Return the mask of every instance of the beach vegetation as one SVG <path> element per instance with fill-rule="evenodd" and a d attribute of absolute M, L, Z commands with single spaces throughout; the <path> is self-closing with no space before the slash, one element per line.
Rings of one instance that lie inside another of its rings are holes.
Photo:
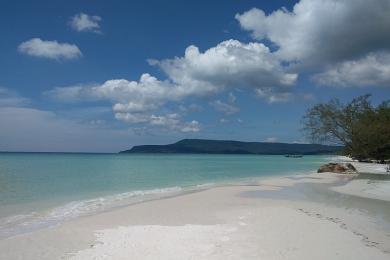
<path fill-rule="evenodd" d="M 385 160 L 390 159 L 390 100 L 387 100 L 376 106 L 371 103 L 369 94 L 354 98 L 351 102 L 344 104 L 337 99 L 333 99 L 326 103 L 318 104 L 308 109 L 303 118 L 303 131 L 310 140 L 314 142 L 327 143 L 341 145 L 344 147 L 343 153 L 357 160 Z"/>

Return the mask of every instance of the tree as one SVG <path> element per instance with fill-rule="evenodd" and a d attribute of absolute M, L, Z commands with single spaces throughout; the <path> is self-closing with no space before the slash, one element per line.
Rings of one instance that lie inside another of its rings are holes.
<path fill-rule="evenodd" d="M 385 101 L 375 108 L 369 101 L 370 95 L 365 95 L 356 98 L 346 105 L 342 104 L 338 99 L 334 99 L 324 104 L 318 104 L 308 110 L 303 119 L 304 131 L 311 140 L 317 142 L 326 142 L 344 146 L 344 153 L 359 160 L 370 159 L 384 160 L 390 158 L 390 101 Z"/>

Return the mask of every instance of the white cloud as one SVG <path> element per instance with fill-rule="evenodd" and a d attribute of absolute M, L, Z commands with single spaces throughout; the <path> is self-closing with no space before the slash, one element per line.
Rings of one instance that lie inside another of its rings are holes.
<path fill-rule="evenodd" d="M 277 141 L 278 139 L 275 137 L 270 137 L 266 138 L 265 142 L 268 142 L 273 143 Z"/>
<path fill-rule="evenodd" d="M 73 29 L 79 32 L 90 32 L 101 33 L 99 22 L 103 19 L 99 16 L 94 16 L 88 15 L 84 13 L 79 13 L 72 17 L 70 21 L 70 24 Z"/>
<path fill-rule="evenodd" d="M 375 54 L 370 54 L 360 59 L 340 63 L 331 67 L 327 70 L 314 76 L 313 78 L 318 84 L 332 86 L 381 86 L 390 87 L 390 53 L 377 53 Z"/>
<path fill-rule="evenodd" d="M 175 126 L 179 124 L 179 115 L 175 113 L 174 113 L 163 116 L 158 116 L 152 115 L 150 118 L 150 124 L 153 125 L 166 126 L 170 128 L 174 128 Z"/>
<path fill-rule="evenodd" d="M 74 59 L 78 58 L 82 56 L 80 49 L 76 45 L 72 44 L 64 43 L 60 43 L 56 41 L 46 41 L 39 38 L 34 38 L 20 44 L 18 47 L 19 52 L 32 56 L 37 57 L 52 59 L 61 60 L 70 59 Z"/>
<path fill-rule="evenodd" d="M 147 104 L 140 102 L 138 103 L 130 101 L 130 102 L 124 104 L 122 103 L 118 103 L 113 106 L 113 111 L 116 112 L 131 112 L 135 113 L 140 112 L 151 111 L 157 109 L 157 105 L 153 104 Z"/>
<path fill-rule="evenodd" d="M 227 115 L 232 115 L 237 113 L 241 110 L 239 108 L 231 104 L 226 103 L 221 101 L 222 100 L 216 100 L 212 102 L 210 102 L 210 105 L 214 107 L 216 110 L 221 112 Z"/>
<path fill-rule="evenodd" d="M 135 113 L 126 113 L 118 112 L 120 113 L 115 113 L 115 118 L 121 121 L 132 124 L 145 123 L 146 123 L 149 121 L 149 117 L 147 115 Z"/>
<path fill-rule="evenodd" d="M 194 120 L 190 121 L 192 122 L 185 123 L 182 127 L 181 125 L 180 131 L 183 132 L 199 132 L 200 130 L 200 125 L 198 121 Z"/>
<path fill-rule="evenodd" d="M 187 47 L 185 57 L 159 61 L 158 65 L 166 72 L 169 80 L 161 81 L 147 73 L 141 76 L 138 82 L 121 79 L 109 80 L 101 85 L 93 86 L 77 86 L 62 88 L 57 88 L 48 92 L 49 95 L 66 100 L 91 99 L 105 99 L 132 104 L 128 107 L 134 107 L 136 103 L 146 105 L 152 103 L 157 106 L 168 101 L 177 101 L 192 96 L 201 96 L 214 94 L 229 89 L 238 87 L 259 88 L 266 88 L 271 92 L 280 92 L 289 91 L 291 87 L 296 81 L 297 75 L 284 72 L 282 66 L 272 57 L 267 47 L 259 43 L 244 44 L 233 40 L 221 42 L 218 46 L 209 49 L 204 53 L 200 53 L 196 46 Z"/>
<path fill-rule="evenodd" d="M 186 49 L 184 57 L 152 62 L 166 73 L 168 79 L 163 81 L 156 78 L 147 73 L 142 74 L 139 81 L 130 81 L 123 79 L 109 80 L 100 85 L 74 86 L 54 89 L 45 93 L 59 100 L 69 101 L 92 100 L 107 100 L 112 102 L 116 119 L 130 123 L 152 123 L 151 115 L 155 114 L 161 107 L 170 102 L 181 102 L 187 98 L 207 96 L 238 88 L 267 89 L 265 97 L 289 92 L 297 79 L 297 75 L 284 72 L 284 68 L 272 55 L 267 47 L 260 43 L 253 43 L 245 44 L 234 40 L 230 40 L 221 43 L 201 53 L 197 47 L 190 46 Z M 236 98 L 231 92 L 228 97 L 230 104 L 217 100 L 211 104 L 218 110 L 228 114 L 238 113 L 239 108 L 233 105 Z"/>
<path fill-rule="evenodd" d="M 45 93 L 47 95 L 58 100 L 69 101 L 94 100 L 108 100 L 114 103 L 113 110 L 116 112 L 135 112 L 140 113 L 158 109 L 163 104 L 170 101 L 180 100 L 192 94 L 192 93 L 182 86 L 179 86 L 167 81 L 161 81 L 154 77 L 146 73 L 140 76 L 139 81 L 130 81 L 123 79 L 109 80 L 100 85 L 90 86 L 74 86 L 70 87 L 56 88 Z"/>
<path fill-rule="evenodd" d="M 275 92 L 286 91 L 294 84 L 297 78 L 297 74 L 286 73 L 283 67 L 277 59 L 273 56 L 268 47 L 261 43 L 251 43 L 245 44 L 235 40 L 227 40 L 201 53 L 197 47 L 192 45 L 186 48 L 184 57 L 163 60 L 157 63 L 159 67 L 163 70 L 174 83 L 181 86 L 185 86 L 188 91 L 199 94 L 208 94 L 239 87 L 250 88 L 272 88 Z"/>
<path fill-rule="evenodd" d="M 293 97 L 293 95 L 292 94 L 288 92 L 280 93 L 272 93 L 272 91 L 268 89 L 256 89 L 255 92 L 258 97 L 262 98 L 266 98 L 269 103 L 274 103 L 285 102 L 290 101 Z"/>
<path fill-rule="evenodd" d="M 185 132 L 196 132 L 200 131 L 200 126 L 199 122 L 194 120 L 190 122 L 182 122 L 180 115 L 176 113 L 172 113 L 164 115 L 153 115 L 155 114 L 150 115 L 143 113 L 126 113 L 120 112 L 115 114 L 116 119 L 120 120 L 127 123 L 136 124 L 144 123 L 152 126 L 156 126 L 171 130 Z"/>
<path fill-rule="evenodd" d="M 326 0 L 300 0 L 290 12 L 284 8 L 275 11 L 268 15 L 262 10 L 254 8 L 242 14 L 237 14 L 236 18 L 243 29 L 250 31 L 255 39 L 261 40 L 266 38 L 277 45 L 279 49 L 274 54 L 286 61 L 296 61 L 307 66 L 316 65 L 320 66 L 329 63 L 352 60 L 373 51 L 390 49 L 390 0 Z"/>
<path fill-rule="evenodd" d="M 138 81 L 128 81 L 123 79 L 117 80 L 111 80 L 107 81 L 101 85 L 84 87 L 79 86 L 60 88 L 56 88 L 46 93 L 48 95 L 54 98 L 67 101 L 90 100 L 108 100 L 114 103 L 113 110 L 115 114 L 115 118 L 121 121 L 132 124 L 139 124 L 144 123 L 153 126 L 159 126 L 173 130 L 179 130 L 184 129 L 187 133 L 191 129 L 196 130 L 200 130 L 187 123 L 182 123 L 178 114 L 169 114 L 165 116 L 157 116 L 152 113 L 157 110 L 167 102 L 172 101 L 180 100 L 191 94 L 189 91 L 182 86 L 176 85 L 166 81 L 161 81 L 154 77 L 148 74 L 143 74 Z"/>

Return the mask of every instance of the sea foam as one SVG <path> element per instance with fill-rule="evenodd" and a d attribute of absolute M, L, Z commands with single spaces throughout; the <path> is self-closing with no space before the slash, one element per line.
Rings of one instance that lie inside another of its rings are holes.
<path fill-rule="evenodd" d="M 92 199 L 77 201 L 72 201 L 61 206 L 40 212 L 33 212 L 26 214 L 20 214 L 0 219 L 0 238 L 7 237 L 35 230 L 40 228 L 59 224 L 64 221 L 83 216 L 89 215 L 118 207 L 129 205 L 133 203 L 140 202 L 151 199 L 155 199 L 167 196 L 176 195 L 183 191 L 182 187 L 175 186 L 166 188 L 145 190 L 139 190 L 116 194 Z"/>

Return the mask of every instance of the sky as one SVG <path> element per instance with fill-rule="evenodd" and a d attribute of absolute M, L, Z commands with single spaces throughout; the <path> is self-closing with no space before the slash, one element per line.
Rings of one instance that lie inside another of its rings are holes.
<path fill-rule="evenodd" d="M 62 1 L 58 0 L 36 1 L 0 0 L 0 151 L 101 152 L 116 152 L 141 144 L 165 144 L 188 138 L 300 143 L 308 142 L 301 131 L 301 120 L 306 110 L 317 103 L 326 102 L 334 97 L 346 102 L 357 96 L 370 93 L 374 105 L 390 98 L 390 0 L 299 0 L 264 0 L 186 1 L 174 0 L 110 1 L 100 0 Z"/>

